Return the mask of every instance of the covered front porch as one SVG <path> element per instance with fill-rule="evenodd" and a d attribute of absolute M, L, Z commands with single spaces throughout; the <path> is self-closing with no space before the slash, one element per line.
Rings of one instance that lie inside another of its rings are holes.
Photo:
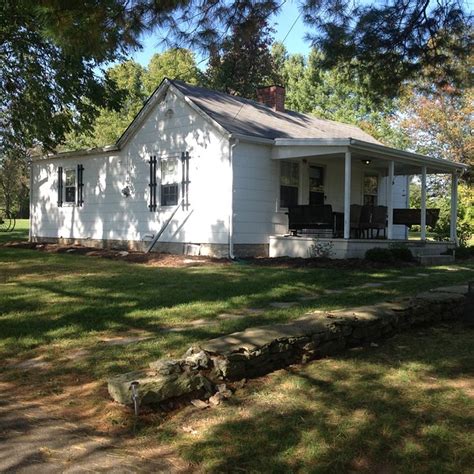
<path fill-rule="evenodd" d="M 276 139 L 272 158 L 280 163 L 280 211 L 288 214 L 288 230 L 285 234 L 270 236 L 269 256 L 309 257 L 316 243 L 320 246 L 327 243 L 327 248 L 331 248 L 333 258 L 363 257 L 369 248 L 389 246 L 402 243 L 411 248 L 414 256 L 438 255 L 457 245 L 456 228 L 458 178 L 465 168 L 460 164 L 395 149 L 378 144 L 351 139 Z M 429 175 L 436 174 L 449 175 L 451 191 L 450 238 L 448 242 L 436 242 L 427 240 L 427 226 L 435 224 L 439 210 L 427 208 L 427 183 Z M 413 175 L 418 175 L 421 185 L 421 206 L 417 209 L 409 209 L 409 183 Z M 420 238 L 416 241 L 408 239 L 408 228 L 412 225 L 420 225 Z"/>

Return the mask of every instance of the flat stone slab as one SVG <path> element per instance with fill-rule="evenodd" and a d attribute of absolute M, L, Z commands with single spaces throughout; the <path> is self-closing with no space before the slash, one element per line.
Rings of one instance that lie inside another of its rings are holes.
<path fill-rule="evenodd" d="M 348 310 L 342 310 L 330 312 L 320 312 L 309 313 L 301 318 L 285 324 L 269 325 L 252 328 L 213 339 L 199 345 L 201 349 L 207 352 L 226 355 L 236 352 L 251 352 L 274 341 L 291 337 L 301 337 L 313 334 L 329 332 L 330 328 L 352 322 L 365 323 L 369 324 L 384 318 L 390 319 L 394 316 L 393 311 L 405 306 L 398 302 L 390 302 L 373 306 L 365 306 Z"/>
<path fill-rule="evenodd" d="M 313 301 L 318 299 L 322 296 L 319 294 L 314 294 L 316 295 L 311 295 L 303 296 L 299 297 L 299 301 Z"/>
<path fill-rule="evenodd" d="M 335 294 L 340 294 L 345 292 L 347 290 L 337 289 L 326 289 L 325 291 L 324 289 L 324 294 L 330 294 L 328 295 Z"/>
<path fill-rule="evenodd" d="M 366 288 L 372 288 L 381 287 L 385 284 L 381 282 L 370 282 L 362 285 L 359 287 Z"/>
<path fill-rule="evenodd" d="M 430 290 L 430 292 L 432 292 L 436 294 L 441 293 L 453 293 L 462 295 L 466 295 L 468 293 L 469 287 L 468 289 L 468 284 L 464 284 L 462 285 L 457 285 L 442 287 Z"/>
<path fill-rule="evenodd" d="M 453 301 L 458 300 L 464 300 L 464 294 L 453 292 L 430 291 L 426 291 L 416 295 L 415 300 L 421 300 L 433 302 Z"/>
<path fill-rule="evenodd" d="M 284 309 L 293 307 L 299 304 L 300 303 L 296 302 L 292 301 L 294 302 L 274 302 L 270 303 L 270 306 L 274 308 L 277 308 Z"/>
<path fill-rule="evenodd" d="M 155 336 L 140 336 L 120 337 L 116 337 L 106 338 L 100 339 L 100 343 L 110 346 L 115 346 L 128 345 L 134 343 L 140 342 L 151 339 Z"/>
<path fill-rule="evenodd" d="M 166 375 L 157 374 L 154 370 L 143 371 L 132 372 L 117 376 L 109 380 L 108 385 L 108 389 L 109 393 L 114 400 L 120 403 L 128 405 L 133 403 L 131 386 L 132 382 L 137 382 L 137 393 L 140 403 L 158 403 L 171 398 L 177 397 L 203 389 L 207 389 L 210 385 L 207 379 L 199 373 L 174 373 Z"/>
<path fill-rule="evenodd" d="M 243 314 L 224 313 L 217 316 L 217 320 L 231 321 L 244 319 L 245 318 L 249 316 L 244 314 Z"/>

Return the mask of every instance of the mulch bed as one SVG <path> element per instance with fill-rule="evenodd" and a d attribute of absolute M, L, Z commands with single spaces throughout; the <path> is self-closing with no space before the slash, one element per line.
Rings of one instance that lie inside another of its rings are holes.
<path fill-rule="evenodd" d="M 66 245 L 19 241 L 2 244 L 0 247 L 20 249 L 31 249 L 49 253 L 82 255 L 123 261 L 131 263 L 139 263 L 151 266 L 170 267 L 187 267 L 192 266 L 227 265 L 234 264 L 284 268 L 330 268 L 353 269 L 372 269 L 410 267 L 417 266 L 418 262 L 373 262 L 362 259 L 355 259 L 297 258 L 284 257 L 272 258 L 251 258 L 239 259 L 234 262 L 224 258 L 215 258 L 204 256 L 176 255 L 154 252 L 148 254 L 141 252 L 116 249 L 103 249 L 77 245 Z"/>

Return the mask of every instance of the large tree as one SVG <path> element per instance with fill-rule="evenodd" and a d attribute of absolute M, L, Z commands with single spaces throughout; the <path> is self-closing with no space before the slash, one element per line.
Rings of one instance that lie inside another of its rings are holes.
<path fill-rule="evenodd" d="M 144 75 L 144 82 L 143 84 L 146 95 L 150 95 L 159 85 L 164 78 L 177 79 L 184 81 L 191 84 L 197 84 L 202 82 L 202 75 L 197 66 L 195 56 L 190 50 L 182 48 L 172 48 L 161 53 L 157 53 L 152 56 Z"/>
<path fill-rule="evenodd" d="M 29 168 L 27 160 L 23 154 L 17 155 L 13 152 L 0 155 L 0 207 L 14 213 L 18 217 L 28 217 L 29 199 L 29 181 L 28 176 Z"/>
<path fill-rule="evenodd" d="M 261 86 L 280 81 L 276 73 L 276 69 L 270 49 L 273 39 L 272 35 L 273 31 L 268 24 L 267 11 L 256 7 L 252 12 L 239 23 L 233 27 L 231 35 L 223 40 L 220 44 L 216 43 L 212 46 L 210 59 L 206 74 L 207 83 L 210 87 L 224 92 L 249 98 L 256 98 L 256 89 Z"/>
<path fill-rule="evenodd" d="M 289 109 L 312 114 L 319 117 L 357 125 L 386 144 L 402 148 L 408 147 L 408 142 L 398 128 L 392 127 L 392 120 L 397 110 L 398 101 L 388 98 L 384 98 L 375 100 L 371 94 L 367 93 L 362 77 L 349 75 L 347 69 L 337 66 L 327 67 L 323 53 L 314 49 L 310 53 L 308 58 L 298 54 L 289 55 L 281 43 L 276 43 L 273 47 L 274 61 L 278 66 L 287 94 L 286 105 Z"/>
<path fill-rule="evenodd" d="M 275 0 L 84 0 L 77 2 L 50 0 L 3 0 L 0 20 L 0 118 L 1 148 L 26 147 L 37 144 L 47 149 L 53 148 L 69 130 L 91 127 L 98 108 L 115 102 L 113 82 L 97 72 L 98 68 L 118 59 L 139 45 L 144 33 L 158 29 L 161 36 L 171 44 L 185 45 L 209 51 L 241 25 L 258 9 L 262 18 L 268 18 L 279 10 L 283 2 Z M 299 0 L 304 20 L 311 28 L 311 38 L 322 50 L 328 63 L 354 67 L 353 74 L 360 74 L 366 79 L 367 89 L 376 95 L 396 95 L 404 81 L 420 74 L 428 64 L 435 70 L 438 83 L 455 77 L 457 72 L 448 58 L 463 56 L 470 47 L 471 21 L 461 0 L 387 0 L 382 2 L 327 0 Z"/>
<path fill-rule="evenodd" d="M 117 110 L 110 107 L 102 107 L 97 109 L 97 116 L 93 122 L 90 130 L 83 130 L 79 132 L 73 131 L 67 134 L 60 149 L 69 150 L 97 147 L 115 143 L 131 122 L 142 107 L 145 101 L 166 76 L 171 79 L 178 78 L 194 84 L 199 83 L 202 73 L 198 70 L 194 56 L 189 50 L 175 48 L 164 52 L 154 54 L 146 68 L 134 61 L 129 60 L 109 68 L 106 72 L 107 77 L 114 82 L 122 96 L 121 107 Z"/>

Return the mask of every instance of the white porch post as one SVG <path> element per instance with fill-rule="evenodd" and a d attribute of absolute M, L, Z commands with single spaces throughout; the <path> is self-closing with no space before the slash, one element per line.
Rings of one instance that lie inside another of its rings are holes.
<path fill-rule="evenodd" d="M 458 177 L 455 171 L 451 176 L 451 198 L 450 209 L 451 213 L 450 218 L 450 240 L 454 242 L 458 245 L 457 232 L 456 233 L 457 221 L 457 204 L 458 198 L 457 194 L 458 190 Z"/>
<path fill-rule="evenodd" d="M 351 194 L 351 153 L 348 149 L 345 153 L 345 161 L 344 184 L 344 239 L 350 239 L 350 216 Z"/>
<path fill-rule="evenodd" d="M 426 188 L 427 170 L 426 166 L 422 166 L 421 185 L 421 223 L 420 221 L 421 227 L 421 240 L 424 241 L 426 240 Z"/>
<path fill-rule="evenodd" d="M 392 240 L 393 236 L 393 189 L 395 164 L 394 161 L 390 161 L 389 164 L 388 176 L 387 199 L 388 224 L 387 233 L 387 238 Z"/>

